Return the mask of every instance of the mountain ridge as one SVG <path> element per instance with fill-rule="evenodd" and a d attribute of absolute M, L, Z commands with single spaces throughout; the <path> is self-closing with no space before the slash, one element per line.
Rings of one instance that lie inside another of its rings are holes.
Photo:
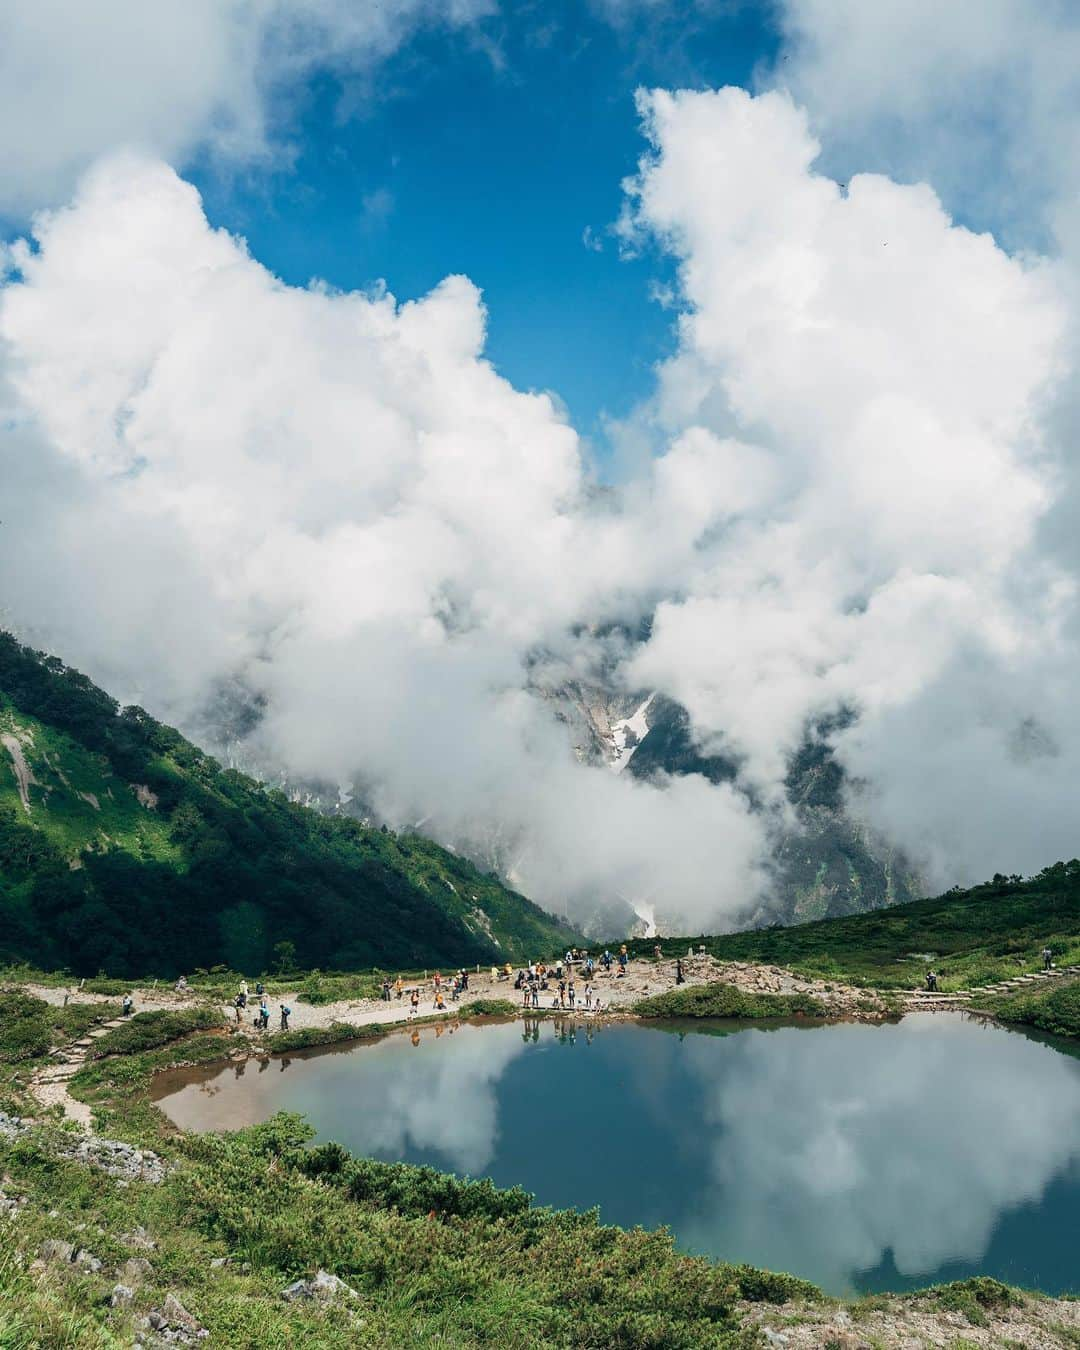
<path fill-rule="evenodd" d="M 268 969 L 278 943 L 288 943 L 303 966 L 406 968 L 523 959 L 577 940 L 573 930 L 465 859 L 425 838 L 319 814 L 228 768 L 138 707 L 123 708 L 80 673 L 0 632 L 0 958 L 93 973 L 100 969 L 169 975 L 222 963 L 249 970 Z"/>

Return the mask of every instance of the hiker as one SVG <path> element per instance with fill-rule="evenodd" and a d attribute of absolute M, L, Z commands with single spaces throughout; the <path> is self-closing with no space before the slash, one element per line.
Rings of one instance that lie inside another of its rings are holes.
<path fill-rule="evenodd" d="M 590 984 L 586 983 L 584 990 L 584 1002 L 586 1010 L 591 1009 L 592 1003 L 592 989 Z"/>
<path fill-rule="evenodd" d="M 626 944 L 621 944 L 618 960 L 619 964 L 624 973 L 628 962 L 628 952 Z"/>
<path fill-rule="evenodd" d="M 594 1011 L 598 1013 L 602 1011 L 602 1004 L 601 999 L 597 997 L 594 1004 Z"/>
<path fill-rule="evenodd" d="M 461 988 L 463 992 L 468 992 L 469 973 L 466 968 L 462 968 L 461 973 Z"/>
<path fill-rule="evenodd" d="M 418 1013 L 419 999 L 419 989 L 413 988 L 410 995 L 410 1016 L 414 1016 Z"/>
<path fill-rule="evenodd" d="M 395 982 L 396 996 L 399 1001 L 402 997 L 403 989 L 403 982 L 400 974 Z"/>
<path fill-rule="evenodd" d="M 571 979 L 568 985 L 568 992 L 569 1006 L 572 1010 L 575 1006 L 575 985 L 573 980 Z"/>
<path fill-rule="evenodd" d="M 933 970 L 929 970 L 926 975 L 927 992 L 937 992 L 937 975 Z"/>
<path fill-rule="evenodd" d="M 654 946 L 654 956 L 657 961 L 661 960 L 662 954 L 661 944 L 658 941 Z"/>
<path fill-rule="evenodd" d="M 538 984 L 534 982 L 531 989 L 531 1005 L 534 1009 L 539 1007 L 539 989 Z"/>
<path fill-rule="evenodd" d="M 260 981 L 257 981 L 255 991 L 257 996 L 261 999 L 266 992 L 264 984 Z"/>
<path fill-rule="evenodd" d="M 246 980 L 243 980 L 240 985 L 239 992 L 240 1007 L 245 1009 L 248 999 L 248 986 Z"/>
<path fill-rule="evenodd" d="M 678 958 L 676 962 L 676 985 L 682 985 L 685 981 L 683 970 L 682 958 Z"/>
<path fill-rule="evenodd" d="M 236 1024 L 239 1026 L 242 1021 L 242 1010 L 244 1006 L 242 999 L 242 995 L 238 993 L 234 1001 L 235 1015 Z"/>
<path fill-rule="evenodd" d="M 434 1005 L 433 1005 L 436 1010 L 441 1012 L 445 1010 L 445 1000 L 441 988 L 436 990 Z"/>
<path fill-rule="evenodd" d="M 531 992 L 528 985 L 523 985 L 523 999 L 522 1006 L 525 1010 L 529 1008 L 531 1004 Z"/>
<path fill-rule="evenodd" d="M 122 1003 L 122 1014 L 124 1017 L 131 1015 L 133 1007 L 133 1000 L 131 994 L 127 993 L 124 997 Z"/>
<path fill-rule="evenodd" d="M 559 1003 L 561 1007 L 566 1007 L 566 993 L 567 987 L 565 979 L 559 981 L 558 988 Z"/>
<path fill-rule="evenodd" d="M 260 1005 L 260 1016 L 262 1028 L 264 1031 L 268 1029 L 270 1016 L 270 1011 L 264 995 Z"/>
<path fill-rule="evenodd" d="M 288 1031 L 288 1021 L 291 1014 L 291 1008 L 283 1004 L 279 1006 L 280 1020 L 280 1031 Z"/>
<path fill-rule="evenodd" d="M 175 987 L 175 991 L 183 993 L 188 991 L 189 986 L 185 976 L 181 975 L 177 981 Z"/>
<path fill-rule="evenodd" d="M 388 977 L 382 981 L 382 1000 L 386 1002 L 391 1002 L 391 985 Z"/>
<path fill-rule="evenodd" d="M 1047 945 L 1042 952 L 1043 966 L 1044 970 L 1048 972 L 1052 969 L 1053 961 L 1052 959 L 1053 955 L 1052 951 Z"/>

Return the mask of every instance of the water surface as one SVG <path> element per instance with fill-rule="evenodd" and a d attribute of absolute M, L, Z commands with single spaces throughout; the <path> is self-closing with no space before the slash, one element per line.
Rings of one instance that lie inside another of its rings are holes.
<path fill-rule="evenodd" d="M 959 1015 L 919 1014 L 895 1024 L 771 1028 L 709 1024 L 577 1026 L 566 1020 L 421 1030 L 354 1047 L 167 1076 L 156 1087 L 161 1106 L 185 1129 L 223 1129 L 254 1123 L 281 1109 L 306 1113 L 321 1139 L 335 1139 L 354 1151 L 387 1160 L 407 1160 L 527 1188 L 544 1205 L 597 1206 L 608 1223 L 671 1226 L 681 1249 L 799 1274 L 834 1292 L 910 1288 L 981 1273 L 1055 1293 L 1080 1291 L 1080 1060 L 1037 1040 Z"/>

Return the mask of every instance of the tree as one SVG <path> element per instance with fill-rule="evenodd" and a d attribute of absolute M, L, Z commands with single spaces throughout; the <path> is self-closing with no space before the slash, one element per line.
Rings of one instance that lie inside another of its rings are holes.
<path fill-rule="evenodd" d="M 295 944 L 287 939 L 275 944 L 273 948 L 278 974 L 283 976 L 295 968 L 296 960 L 296 951 Z"/>

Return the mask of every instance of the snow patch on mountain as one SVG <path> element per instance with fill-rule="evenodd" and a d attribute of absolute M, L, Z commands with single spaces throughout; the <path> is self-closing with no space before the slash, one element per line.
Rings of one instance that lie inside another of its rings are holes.
<path fill-rule="evenodd" d="M 654 691 L 639 705 L 629 717 L 612 722 L 610 728 L 610 734 L 613 751 L 613 756 L 610 761 L 611 768 L 617 773 L 624 770 L 649 729 L 647 717 L 648 710 L 656 696 Z"/>

